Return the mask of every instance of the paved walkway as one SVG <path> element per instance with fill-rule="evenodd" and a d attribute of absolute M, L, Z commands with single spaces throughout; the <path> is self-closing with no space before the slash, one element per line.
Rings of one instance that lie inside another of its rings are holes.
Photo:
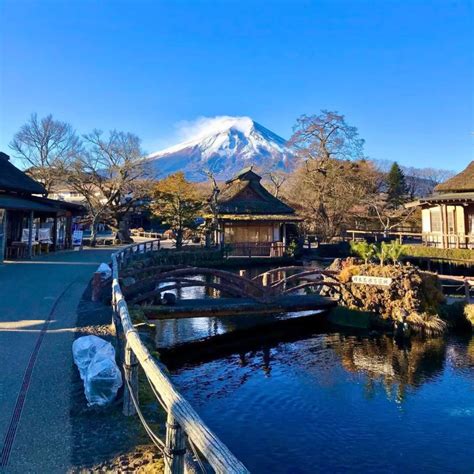
<path fill-rule="evenodd" d="M 84 250 L 80 252 L 63 252 L 44 256 L 33 261 L 0 264 L 0 472 L 26 472 L 45 473 L 66 472 L 71 465 L 70 381 L 74 369 L 71 349 L 77 317 L 76 308 L 93 272 L 102 261 L 110 261 L 110 249 Z"/>

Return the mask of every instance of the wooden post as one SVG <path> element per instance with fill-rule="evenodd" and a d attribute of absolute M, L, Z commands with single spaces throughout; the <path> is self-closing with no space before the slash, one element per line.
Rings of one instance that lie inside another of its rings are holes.
<path fill-rule="evenodd" d="M 467 303 L 471 302 L 470 301 L 470 286 L 469 282 L 467 278 L 466 279 L 465 277 L 464 282 L 465 298 Z"/>
<path fill-rule="evenodd" d="M 266 271 L 262 276 L 262 284 L 264 287 L 268 286 L 268 283 L 269 275 Z"/>
<path fill-rule="evenodd" d="M 170 408 L 168 412 L 166 428 L 166 441 L 165 464 L 165 474 L 184 474 L 184 462 L 186 450 L 186 437 L 184 432 L 174 417 Z"/>
<path fill-rule="evenodd" d="M 33 232 L 33 224 L 34 212 L 30 210 L 29 221 L 29 225 L 28 244 L 28 258 L 31 259 L 32 257 L 32 252 Z"/>
<path fill-rule="evenodd" d="M 136 357 L 128 343 L 125 348 L 124 367 L 124 374 L 126 382 L 124 386 L 123 415 L 128 416 L 133 416 L 137 412 L 132 400 L 132 393 L 137 403 L 138 401 L 138 362 Z M 132 392 L 131 394 L 127 384 L 130 385 Z"/>
<path fill-rule="evenodd" d="M 101 290 L 102 282 L 102 274 L 99 272 L 95 272 L 93 276 L 92 285 L 92 293 L 91 300 L 96 303 L 99 299 Z"/>
<path fill-rule="evenodd" d="M 53 222 L 52 231 L 53 251 L 57 251 L 57 241 L 58 219 L 57 214 L 54 218 Z"/>

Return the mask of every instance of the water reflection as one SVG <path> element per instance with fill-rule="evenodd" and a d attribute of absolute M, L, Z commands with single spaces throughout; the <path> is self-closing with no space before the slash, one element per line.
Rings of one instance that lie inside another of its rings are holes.
<path fill-rule="evenodd" d="M 312 334 L 301 340 L 261 346 L 258 350 L 241 350 L 230 356 L 195 365 L 186 365 L 172 372 L 174 381 L 208 424 L 240 459 L 254 472 L 288 473 L 294 472 L 471 472 L 473 467 L 471 441 L 474 428 L 474 385 L 473 381 L 474 339 L 450 338 L 446 339 L 412 340 L 411 345 L 399 346 L 389 336 L 367 337 L 336 333 Z"/>
<path fill-rule="evenodd" d="M 408 387 L 420 387 L 426 381 L 434 378 L 443 370 L 445 358 L 446 342 L 445 338 L 439 338 L 426 340 L 414 339 L 403 344 L 397 343 L 392 337 L 385 335 L 375 338 L 359 338 L 339 334 L 335 336 L 326 336 L 327 344 L 340 358 L 342 366 L 349 372 L 364 373 L 367 377 L 366 392 L 367 396 L 372 396 L 375 389 L 374 381 L 381 381 L 388 398 L 401 402 L 405 399 Z"/>

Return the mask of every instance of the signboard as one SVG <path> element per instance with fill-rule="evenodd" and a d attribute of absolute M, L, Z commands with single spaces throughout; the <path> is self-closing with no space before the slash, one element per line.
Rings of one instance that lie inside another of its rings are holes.
<path fill-rule="evenodd" d="M 380 277 L 361 275 L 356 275 L 352 277 L 352 282 L 358 284 L 363 284 L 375 286 L 390 286 L 392 282 L 392 278 Z"/>
<path fill-rule="evenodd" d="M 83 233 L 83 231 L 81 230 L 74 230 L 72 237 L 72 243 L 73 247 L 82 247 Z"/>

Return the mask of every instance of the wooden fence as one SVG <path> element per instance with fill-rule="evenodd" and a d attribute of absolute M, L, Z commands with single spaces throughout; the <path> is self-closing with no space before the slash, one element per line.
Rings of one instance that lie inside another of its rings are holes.
<path fill-rule="evenodd" d="M 286 245 L 282 242 L 240 242 L 238 243 L 232 243 L 226 244 L 225 253 L 227 257 L 282 257 L 285 255 Z"/>
<path fill-rule="evenodd" d="M 351 240 L 364 239 L 368 237 L 373 238 L 376 242 L 385 238 L 394 238 L 398 239 L 400 243 L 408 242 L 413 243 L 417 242 L 429 246 L 443 248 L 456 248 L 467 249 L 474 248 L 474 236 L 466 234 L 445 234 L 434 232 L 423 232 L 423 233 L 400 231 L 392 231 L 386 232 L 378 230 L 360 230 L 350 229 L 345 231 L 345 238 Z"/>
<path fill-rule="evenodd" d="M 150 430 L 141 416 L 140 417 L 148 433 L 157 445 L 162 444 L 162 450 L 165 463 L 165 474 L 178 474 L 193 470 L 187 450 L 191 446 L 197 458 L 199 452 L 216 473 L 245 473 L 249 472 L 246 468 L 215 435 L 206 425 L 189 403 L 177 390 L 166 373 L 153 357 L 141 340 L 137 331 L 133 325 L 126 302 L 119 283 L 119 272 L 134 256 L 149 252 L 159 251 L 159 241 L 155 240 L 126 247 L 112 255 L 112 303 L 114 311 L 114 323 L 117 329 L 118 341 L 123 336 L 124 344 L 119 343 L 119 352 L 124 363 L 125 394 L 123 411 L 126 416 L 140 414 L 138 395 L 138 371 L 141 366 L 159 402 L 167 412 L 166 435 L 165 442 L 160 441 Z"/>

